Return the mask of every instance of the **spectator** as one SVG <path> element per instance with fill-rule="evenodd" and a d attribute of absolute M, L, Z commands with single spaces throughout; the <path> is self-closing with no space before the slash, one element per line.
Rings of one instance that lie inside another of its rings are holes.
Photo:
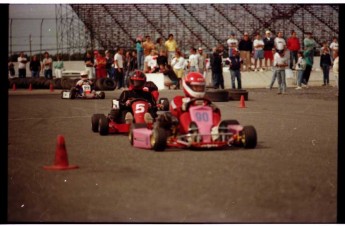
<path fill-rule="evenodd" d="M 174 58 L 176 54 L 174 53 L 178 50 L 178 46 L 176 40 L 174 38 L 173 34 L 169 34 L 168 36 L 168 40 L 165 43 L 166 48 L 168 52 L 168 64 L 171 64 L 172 59 Z"/>
<path fill-rule="evenodd" d="M 139 70 L 143 70 L 144 66 L 144 50 L 142 46 L 143 42 L 142 44 L 142 37 L 140 36 L 138 37 L 137 38 L 136 43 L 137 59 L 137 65 L 138 63 L 137 67 Z"/>
<path fill-rule="evenodd" d="M 114 62 L 114 60 L 109 50 L 107 50 L 105 51 L 106 67 L 107 73 L 109 78 L 114 79 L 114 67 L 112 66 Z"/>
<path fill-rule="evenodd" d="M 266 37 L 263 39 L 264 45 L 264 52 L 265 64 L 265 68 L 268 69 L 268 60 L 269 62 L 269 67 L 272 67 L 273 57 L 273 51 L 272 51 L 274 47 L 274 40 L 271 36 L 271 33 L 268 29 L 265 33 Z"/>
<path fill-rule="evenodd" d="M 114 73 L 115 79 L 118 89 L 123 89 L 124 71 L 124 65 L 123 52 L 124 52 L 123 48 L 118 48 L 117 52 L 114 57 L 114 65 L 115 71 Z"/>
<path fill-rule="evenodd" d="M 43 67 L 42 68 L 44 71 L 44 75 L 46 79 L 52 79 L 52 68 L 53 62 L 51 57 L 50 57 L 48 52 L 45 52 L 44 54 L 44 58 L 42 63 Z"/>
<path fill-rule="evenodd" d="M 177 50 L 174 57 L 171 62 L 171 66 L 172 66 L 175 73 L 178 78 L 178 82 L 179 81 L 177 85 L 177 89 L 180 89 L 180 86 L 181 80 L 184 75 L 185 60 L 182 56 L 182 53 L 178 50 Z"/>
<path fill-rule="evenodd" d="M 136 53 L 136 51 L 130 52 L 132 51 L 128 51 L 127 53 L 126 51 L 125 62 L 125 68 L 124 66 L 125 74 L 125 78 L 124 83 L 127 88 L 129 88 L 129 78 L 132 73 L 135 69 L 137 65 L 136 62 L 136 57 L 135 53 L 133 56 L 133 52 Z"/>
<path fill-rule="evenodd" d="M 280 32 L 278 32 L 277 36 L 274 40 L 274 44 L 275 48 L 277 51 L 277 52 L 281 50 L 284 50 L 285 52 L 286 46 L 286 42 L 284 38 L 283 39 L 283 34 L 280 30 Z"/>
<path fill-rule="evenodd" d="M 169 64 L 168 63 L 168 59 L 166 55 L 166 51 L 163 49 L 161 49 L 159 53 L 159 56 L 157 58 L 157 65 L 160 67 L 162 64 L 165 68 L 165 65 Z"/>
<path fill-rule="evenodd" d="M 276 94 L 285 94 L 286 92 L 286 85 L 285 70 L 288 65 L 287 60 L 284 49 L 280 50 L 277 50 L 277 53 L 275 53 L 274 58 L 274 65 L 276 68 L 276 74 L 278 81 L 278 93 Z"/>
<path fill-rule="evenodd" d="M 85 66 L 85 71 L 89 72 L 88 73 L 88 78 L 90 79 L 94 78 L 93 71 L 94 63 L 94 59 L 92 55 L 91 56 L 91 52 L 88 51 L 85 56 L 84 58 Z"/>
<path fill-rule="evenodd" d="M 136 51 L 132 51 L 131 65 L 131 69 L 134 70 L 138 69 L 137 58 L 137 53 Z"/>
<path fill-rule="evenodd" d="M 330 47 L 330 53 L 332 57 L 333 60 L 333 55 L 335 54 L 332 54 L 336 51 L 338 51 L 339 44 L 338 43 L 337 37 L 333 37 L 333 40 L 329 47 Z"/>
<path fill-rule="evenodd" d="M 307 89 L 308 87 L 308 83 L 309 79 L 313 64 L 314 53 L 316 45 L 316 43 L 314 39 L 312 37 L 312 33 L 310 32 L 306 32 L 307 36 L 304 40 L 304 49 L 305 47 L 304 53 L 304 57 L 306 61 L 306 69 L 304 70 L 303 77 L 303 81 L 302 86 L 305 86 Z"/>
<path fill-rule="evenodd" d="M 253 43 L 254 51 L 254 71 L 259 71 L 257 70 L 263 71 L 262 66 L 262 60 L 264 57 L 264 52 L 263 47 L 264 49 L 264 43 L 262 39 L 260 34 L 257 34 Z M 261 69 L 257 69 L 257 60 L 259 60 L 259 68 Z"/>
<path fill-rule="evenodd" d="M 96 77 L 97 79 L 104 78 L 108 77 L 107 76 L 107 71 L 106 67 L 107 61 L 102 52 L 98 52 L 98 55 L 97 53 L 95 61 Z"/>
<path fill-rule="evenodd" d="M 196 53 L 196 49 L 194 47 L 190 49 L 190 54 L 189 58 L 188 65 L 189 72 L 195 72 L 199 71 L 198 64 L 198 57 Z"/>
<path fill-rule="evenodd" d="M 62 59 L 62 56 L 59 54 L 57 54 L 57 60 L 58 61 L 54 62 L 54 69 L 55 77 L 58 78 L 62 78 L 62 72 L 64 68 L 64 63 Z"/>
<path fill-rule="evenodd" d="M 198 59 L 198 63 L 199 73 L 200 73 L 205 77 L 206 77 L 206 73 L 205 75 L 207 69 L 206 68 L 206 58 L 205 60 L 206 56 L 203 54 L 203 50 L 201 46 L 200 48 L 199 46 L 197 55 Z"/>
<path fill-rule="evenodd" d="M 227 40 L 228 50 L 229 48 L 228 54 L 230 58 L 233 54 L 232 55 L 232 50 L 235 49 L 237 50 L 238 46 L 238 40 L 237 40 L 235 32 L 231 32 L 229 39 Z"/>
<path fill-rule="evenodd" d="M 149 54 L 150 56 L 151 51 L 155 49 L 155 45 L 154 44 L 151 40 L 151 39 L 149 35 L 148 35 L 144 38 L 146 38 L 145 43 L 144 41 L 142 46 L 144 50 L 144 57 L 148 56 Z"/>
<path fill-rule="evenodd" d="M 176 88 L 177 90 L 179 81 L 177 76 L 171 66 L 172 65 L 166 64 L 165 66 L 161 65 L 162 69 L 161 72 L 165 75 L 164 78 L 164 85 L 168 87 L 170 89 L 171 85 L 172 87 L 173 85 L 175 90 Z"/>
<path fill-rule="evenodd" d="M 323 41 L 322 43 L 322 47 L 320 49 L 320 56 L 322 54 L 324 49 L 326 48 L 327 50 L 329 48 L 328 45 L 327 41 Z"/>
<path fill-rule="evenodd" d="M 335 85 L 337 88 L 339 92 L 339 61 L 338 52 L 339 51 L 335 50 L 333 52 L 333 60 L 334 58 L 333 65 L 333 76 L 334 74 L 336 84 Z M 338 92 L 337 91 L 336 96 L 338 96 Z"/>
<path fill-rule="evenodd" d="M 8 67 L 9 75 L 10 77 L 14 77 L 15 75 L 14 63 L 12 61 L 10 56 L 8 59 Z"/>
<path fill-rule="evenodd" d="M 296 36 L 296 32 L 294 31 L 292 31 L 291 36 L 287 41 L 287 48 L 290 52 L 290 69 L 294 69 L 295 68 L 294 65 L 295 64 L 297 63 L 298 59 L 297 55 L 300 49 L 301 48 L 299 39 Z"/>
<path fill-rule="evenodd" d="M 322 68 L 323 74 L 323 82 L 322 86 L 328 86 L 329 84 L 329 74 L 330 68 L 332 64 L 331 55 L 330 57 L 329 51 L 327 46 L 326 48 L 324 48 L 322 53 L 320 57 L 320 67 Z"/>
<path fill-rule="evenodd" d="M 251 40 L 250 40 L 247 32 L 245 32 L 243 38 L 239 43 L 240 58 L 243 59 L 243 65 L 242 63 L 241 68 L 244 72 L 244 65 L 246 66 L 246 70 L 250 70 L 251 68 L 251 55 L 253 48 L 253 44 Z"/>
<path fill-rule="evenodd" d="M 222 58 L 221 53 L 222 55 L 222 49 L 219 47 L 217 47 L 215 53 L 214 51 L 211 63 L 211 66 L 214 77 L 214 82 L 213 80 L 214 86 L 215 87 L 213 88 L 218 89 L 220 86 L 223 90 L 224 88 L 223 69 L 222 64 Z"/>
<path fill-rule="evenodd" d="M 19 78 L 26 78 L 26 65 L 28 61 L 24 54 L 24 52 L 20 52 L 20 54 L 17 60 L 18 62 L 18 74 Z"/>
<path fill-rule="evenodd" d="M 297 61 L 295 69 L 296 69 L 298 73 L 297 78 L 297 85 L 296 90 L 302 89 L 302 85 L 303 73 L 305 69 L 306 65 L 306 63 L 303 57 L 303 53 L 304 52 L 300 51 L 298 53 L 298 61 Z"/>
<path fill-rule="evenodd" d="M 157 62 L 157 57 L 158 59 L 157 53 L 153 48 L 151 51 L 151 54 L 145 57 L 144 66 L 144 73 L 154 73 L 158 72 L 159 68 Z"/>
<path fill-rule="evenodd" d="M 276 67 L 273 66 L 272 69 L 272 73 L 273 71 L 271 81 L 269 86 L 266 88 L 271 89 L 272 89 L 276 79 L 277 78 Z M 275 55 L 276 51 L 273 47 L 272 52 L 273 56 Z"/>
<path fill-rule="evenodd" d="M 36 55 L 33 55 L 32 60 L 31 60 L 29 65 L 31 73 L 31 76 L 34 78 L 39 78 L 40 76 L 41 64 L 39 60 Z"/>
<path fill-rule="evenodd" d="M 230 68 L 231 80 L 232 89 L 236 89 L 235 82 L 236 79 L 237 81 L 237 87 L 238 89 L 242 89 L 241 82 L 241 71 L 240 73 L 241 63 L 243 62 L 239 55 L 239 53 L 236 49 L 232 49 L 232 55 L 233 56 L 229 57 Z"/>
<path fill-rule="evenodd" d="M 155 48 L 155 49 L 159 54 L 161 51 L 165 51 L 166 53 L 166 47 L 163 41 L 163 39 L 164 38 L 161 37 L 157 38 Z"/>

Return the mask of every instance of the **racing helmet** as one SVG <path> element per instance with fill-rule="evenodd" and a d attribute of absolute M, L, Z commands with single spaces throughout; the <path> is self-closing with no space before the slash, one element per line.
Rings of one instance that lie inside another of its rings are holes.
<path fill-rule="evenodd" d="M 88 76 L 88 72 L 86 71 L 81 71 L 80 73 L 80 77 L 83 78 L 87 78 Z"/>
<path fill-rule="evenodd" d="M 201 74 L 197 72 L 191 72 L 184 77 L 182 81 L 183 90 L 186 96 L 189 97 L 196 98 L 200 98 L 204 97 L 205 93 L 205 88 L 206 82 L 205 84 L 205 79 L 202 74 Z"/>
<path fill-rule="evenodd" d="M 134 90 L 135 89 L 143 89 L 144 86 L 146 82 L 146 76 L 143 72 L 139 70 L 135 70 L 131 76 L 130 77 L 130 82 Z"/>

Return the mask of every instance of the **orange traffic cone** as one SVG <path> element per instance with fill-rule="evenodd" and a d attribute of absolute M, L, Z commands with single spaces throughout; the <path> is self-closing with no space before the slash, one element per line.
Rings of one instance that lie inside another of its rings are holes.
<path fill-rule="evenodd" d="M 29 91 L 32 91 L 32 84 L 30 83 L 29 87 Z"/>
<path fill-rule="evenodd" d="M 55 156 L 55 160 L 54 165 L 48 166 L 43 166 L 44 169 L 49 170 L 63 170 L 76 169 L 80 167 L 76 165 L 69 165 L 68 160 L 64 137 L 62 135 L 58 135 L 57 140 L 56 151 Z"/>
<path fill-rule="evenodd" d="M 12 89 L 14 91 L 16 91 L 16 86 L 17 85 L 13 84 Z"/>
<path fill-rule="evenodd" d="M 245 104 L 244 97 L 242 94 L 240 100 L 240 104 L 239 108 L 246 108 Z"/>
<path fill-rule="evenodd" d="M 53 85 L 54 84 L 50 83 L 50 92 L 53 92 L 54 90 Z"/>

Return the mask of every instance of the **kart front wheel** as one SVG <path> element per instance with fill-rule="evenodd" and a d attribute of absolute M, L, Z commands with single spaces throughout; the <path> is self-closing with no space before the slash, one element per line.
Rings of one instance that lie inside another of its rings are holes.
<path fill-rule="evenodd" d="M 156 151 L 164 151 L 166 147 L 167 141 L 167 135 L 165 129 L 158 127 L 154 128 L 153 130 L 150 138 L 151 148 Z"/>
<path fill-rule="evenodd" d="M 248 149 L 252 149 L 256 147 L 257 143 L 257 134 L 255 128 L 252 126 L 244 126 L 242 132 L 242 141 L 244 148 Z"/>
<path fill-rule="evenodd" d="M 99 98 L 101 99 L 105 99 L 105 92 L 101 91 L 99 94 Z"/>
<path fill-rule="evenodd" d="M 108 119 L 105 115 L 101 115 L 99 118 L 99 127 L 98 125 L 100 135 L 107 135 L 109 131 L 109 123 Z"/>
<path fill-rule="evenodd" d="M 99 118 L 100 118 L 102 114 L 93 114 L 91 118 L 92 131 L 94 132 L 98 132 L 99 130 Z"/>

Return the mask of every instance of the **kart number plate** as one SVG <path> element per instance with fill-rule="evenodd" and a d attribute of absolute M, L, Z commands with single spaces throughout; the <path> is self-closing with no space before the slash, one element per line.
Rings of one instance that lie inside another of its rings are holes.
<path fill-rule="evenodd" d="M 84 92 L 89 91 L 91 91 L 91 86 L 89 85 L 83 85 L 82 88 Z"/>
<path fill-rule="evenodd" d="M 70 92 L 68 91 L 64 91 L 62 97 L 68 99 L 70 98 Z"/>
<path fill-rule="evenodd" d="M 113 107 L 112 105 L 113 109 L 119 109 L 119 101 L 118 100 L 114 100 L 112 101 L 113 105 Z"/>

